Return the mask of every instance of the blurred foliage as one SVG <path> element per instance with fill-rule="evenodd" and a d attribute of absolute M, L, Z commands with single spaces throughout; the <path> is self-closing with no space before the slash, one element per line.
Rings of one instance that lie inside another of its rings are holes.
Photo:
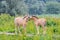
<path fill-rule="evenodd" d="M 60 12 L 60 3 L 56 2 L 47 2 L 46 5 L 46 13 L 53 14 L 59 14 Z"/>
<path fill-rule="evenodd" d="M 60 14 L 60 1 L 58 0 L 1 0 L 0 3 L 0 14 L 5 13 L 12 15 L 10 16 L 23 15 L 27 14 L 34 15 L 39 14 L 37 15 L 49 13 L 50 14 Z"/>

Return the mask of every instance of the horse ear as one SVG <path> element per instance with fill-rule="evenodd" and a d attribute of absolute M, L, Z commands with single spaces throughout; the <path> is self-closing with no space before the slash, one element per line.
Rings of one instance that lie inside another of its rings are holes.
<path fill-rule="evenodd" d="M 26 14 L 23 18 L 23 19 L 26 18 Z"/>

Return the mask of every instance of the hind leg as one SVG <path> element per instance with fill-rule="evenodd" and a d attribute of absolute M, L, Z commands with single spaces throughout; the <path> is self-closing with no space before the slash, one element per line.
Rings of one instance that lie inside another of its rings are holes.
<path fill-rule="evenodd" d="M 24 33 L 25 35 L 26 33 L 26 25 L 23 25 Z"/>
<path fill-rule="evenodd" d="M 15 34 L 21 33 L 20 30 L 20 25 L 17 24 L 15 27 Z"/>
<path fill-rule="evenodd" d="M 20 28 L 20 24 L 18 24 L 18 33 L 22 34 L 21 33 Z"/>
<path fill-rule="evenodd" d="M 18 26 L 18 27 L 18 33 L 20 33 L 21 35 L 20 26 Z"/>

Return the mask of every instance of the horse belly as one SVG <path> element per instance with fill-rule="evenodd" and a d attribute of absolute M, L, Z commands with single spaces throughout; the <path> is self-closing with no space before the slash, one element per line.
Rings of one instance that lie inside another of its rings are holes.
<path fill-rule="evenodd" d="M 21 21 L 20 19 L 18 22 L 19 25 L 22 25 L 23 23 L 22 19 Z"/>

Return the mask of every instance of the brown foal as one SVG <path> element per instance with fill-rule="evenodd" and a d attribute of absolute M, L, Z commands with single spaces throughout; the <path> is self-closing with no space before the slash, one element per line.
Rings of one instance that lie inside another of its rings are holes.
<path fill-rule="evenodd" d="M 14 21 L 15 25 L 15 32 L 17 35 L 17 31 L 16 31 L 18 28 L 18 32 L 21 33 L 20 30 L 20 26 L 22 25 L 24 29 L 25 34 L 26 32 L 26 26 L 28 21 L 30 17 L 27 15 L 24 17 L 16 17 Z"/>
<path fill-rule="evenodd" d="M 41 25 L 43 29 L 44 32 L 43 33 L 44 35 L 46 31 L 44 26 L 46 25 L 46 19 L 44 18 L 39 18 L 35 16 L 31 16 L 30 19 L 33 20 L 36 26 L 37 32 L 38 35 L 39 33 L 39 27 L 37 27 Z"/>

